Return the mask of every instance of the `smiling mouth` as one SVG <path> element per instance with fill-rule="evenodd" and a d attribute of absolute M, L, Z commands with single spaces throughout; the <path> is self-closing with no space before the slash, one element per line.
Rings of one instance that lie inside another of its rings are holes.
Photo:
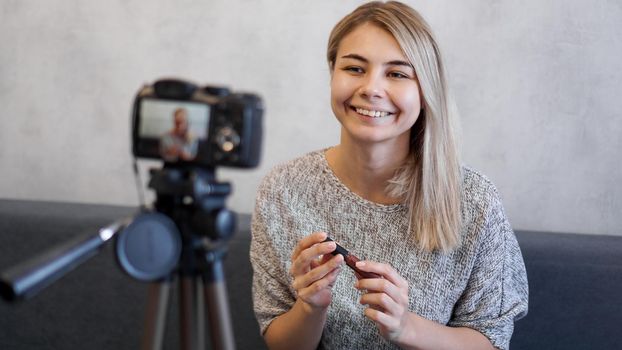
<path fill-rule="evenodd" d="M 351 109 L 355 111 L 356 113 L 373 118 L 381 118 L 393 115 L 394 114 L 386 111 L 370 110 L 368 110 L 363 108 L 351 106 Z"/>

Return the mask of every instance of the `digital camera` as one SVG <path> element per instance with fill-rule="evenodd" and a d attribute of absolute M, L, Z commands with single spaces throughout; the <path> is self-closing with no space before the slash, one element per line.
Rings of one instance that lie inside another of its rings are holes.
<path fill-rule="evenodd" d="M 263 106 L 262 100 L 258 95 L 247 93 L 231 93 L 228 88 L 208 86 L 201 87 L 186 81 L 174 79 L 164 79 L 143 87 L 137 94 L 134 102 L 132 128 L 132 149 L 135 157 L 141 158 L 162 159 L 166 164 L 179 165 L 193 165 L 206 167 L 225 166 L 230 167 L 250 168 L 258 166 L 261 150 Z"/>

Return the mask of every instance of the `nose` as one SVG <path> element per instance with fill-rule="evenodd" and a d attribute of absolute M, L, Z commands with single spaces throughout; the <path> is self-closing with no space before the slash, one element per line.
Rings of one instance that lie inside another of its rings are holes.
<path fill-rule="evenodd" d="M 380 74 L 376 74 L 370 71 L 364 78 L 361 83 L 359 90 L 359 94 L 363 97 L 368 99 L 372 99 L 379 98 L 383 97 L 385 90 L 384 82 Z"/>

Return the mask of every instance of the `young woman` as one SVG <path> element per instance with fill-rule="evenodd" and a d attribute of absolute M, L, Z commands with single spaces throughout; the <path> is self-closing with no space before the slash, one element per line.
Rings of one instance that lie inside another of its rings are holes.
<path fill-rule="evenodd" d="M 256 315 L 268 346 L 274 349 L 387 349 L 396 347 L 418 349 L 507 349 L 515 320 L 526 314 L 528 289 L 524 265 L 518 244 L 506 217 L 496 189 L 488 179 L 474 170 L 460 165 L 454 134 L 454 121 L 439 51 L 428 25 L 415 10 L 398 2 L 372 2 L 361 6 L 340 21 L 330 35 L 327 56 L 331 74 L 331 99 L 333 112 L 341 125 L 340 143 L 334 147 L 310 153 L 273 169 L 260 185 L 252 225 L 251 261 L 254 268 L 253 294 Z M 336 248 L 335 242 L 324 242 L 328 236 L 362 259 L 356 266 L 362 271 L 375 273 L 379 278 L 365 278 L 344 267 L 344 256 L 331 254 Z"/>

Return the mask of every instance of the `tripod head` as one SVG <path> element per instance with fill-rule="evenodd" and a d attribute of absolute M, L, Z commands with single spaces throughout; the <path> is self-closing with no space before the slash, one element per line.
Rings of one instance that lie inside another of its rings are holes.
<path fill-rule="evenodd" d="M 235 229 L 235 214 L 225 207 L 225 202 L 231 191 L 231 185 L 225 182 L 223 183 L 216 181 L 214 168 L 191 167 L 187 168 L 165 166 L 160 170 L 152 170 L 149 187 L 155 190 L 157 197 L 155 204 L 156 210 L 169 216 L 176 222 L 183 223 L 185 227 L 181 230 L 182 234 L 186 232 L 208 237 L 213 242 L 229 239 Z"/>
<path fill-rule="evenodd" d="M 139 215 L 119 236 L 116 243 L 118 261 L 124 270 L 133 277 L 141 280 L 150 281 L 166 278 L 176 266 L 184 272 L 191 266 L 196 268 L 207 254 L 210 261 L 222 259 L 226 253 L 226 244 L 235 231 L 236 215 L 225 206 L 226 197 L 231 194 L 231 184 L 216 181 L 213 168 L 193 167 L 183 167 L 166 165 L 161 169 L 152 169 L 149 187 L 155 191 L 157 196 L 154 205 L 154 212 L 146 212 Z"/>

